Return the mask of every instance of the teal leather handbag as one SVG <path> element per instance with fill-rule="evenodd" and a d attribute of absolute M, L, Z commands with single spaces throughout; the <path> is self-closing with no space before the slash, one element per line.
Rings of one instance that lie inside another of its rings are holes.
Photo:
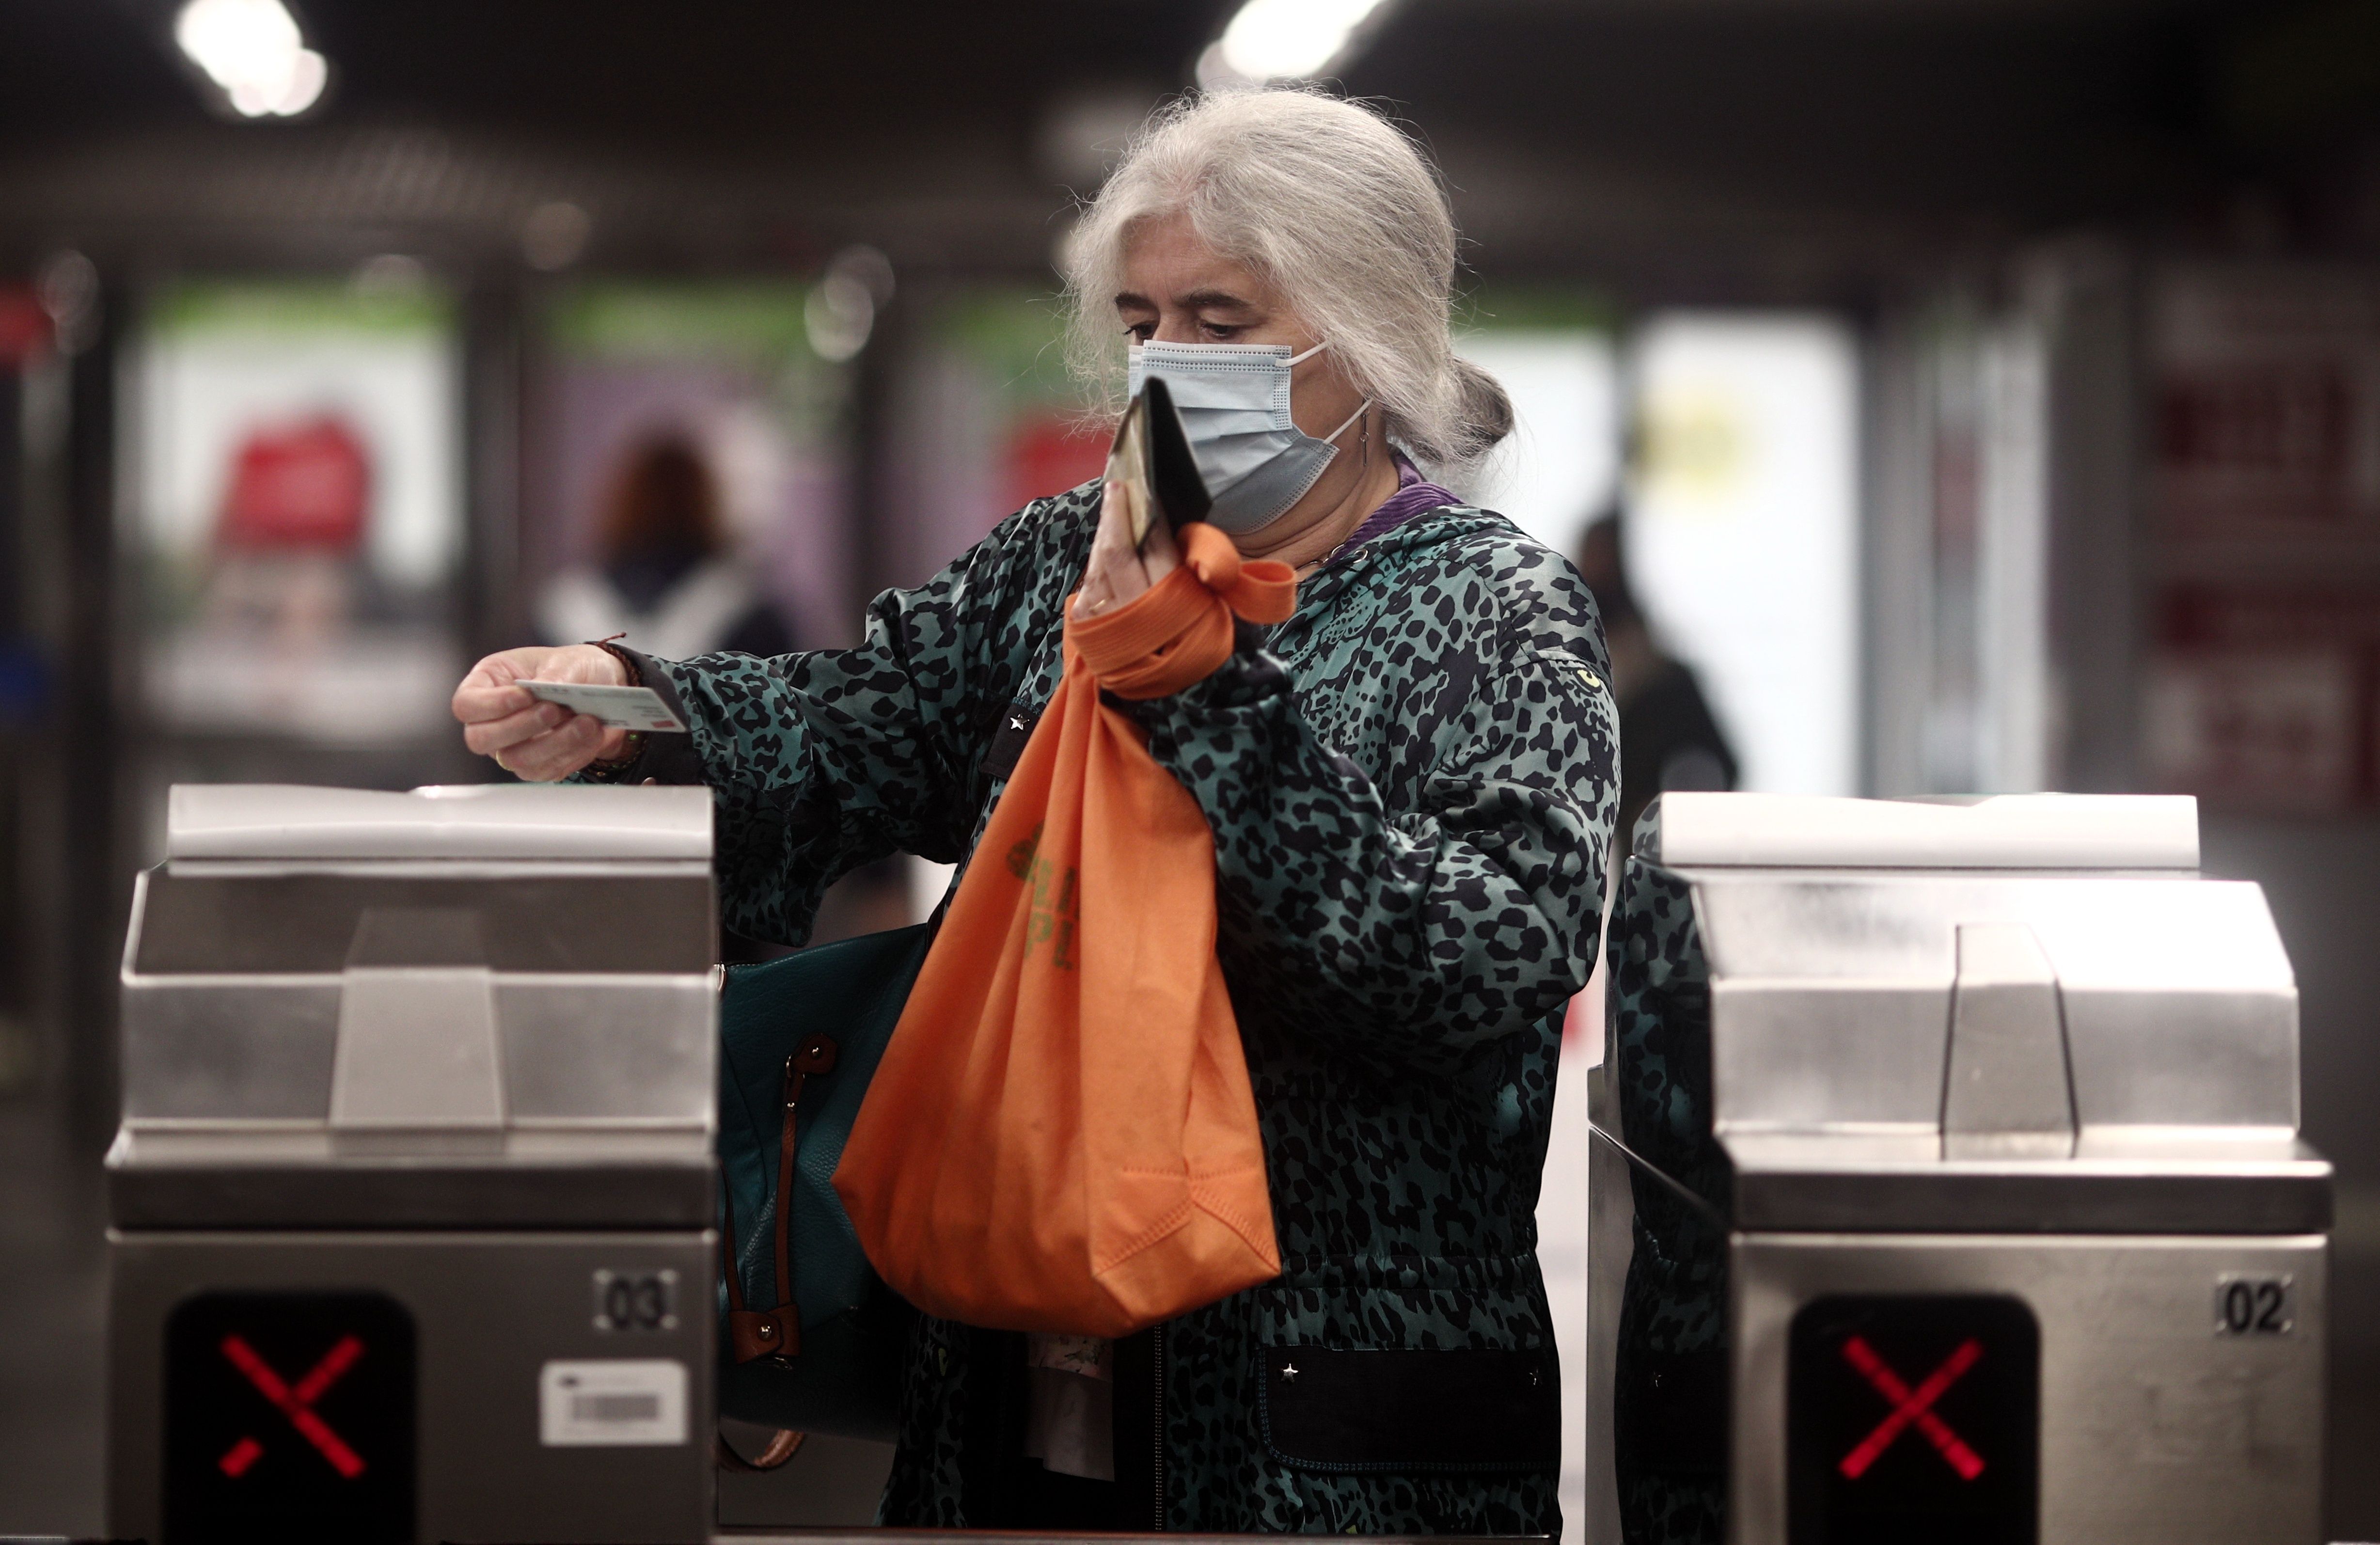
<path fill-rule="evenodd" d="M 868 1262 L 832 1181 L 871 1076 L 892 1035 L 933 936 L 930 923 L 845 940 L 763 964 L 729 967 L 722 992 L 718 1152 L 723 1190 L 720 1410 L 725 1416 L 785 1429 L 888 1441 L 895 1434 L 903 1353 L 914 1310 L 884 1286 Z"/>

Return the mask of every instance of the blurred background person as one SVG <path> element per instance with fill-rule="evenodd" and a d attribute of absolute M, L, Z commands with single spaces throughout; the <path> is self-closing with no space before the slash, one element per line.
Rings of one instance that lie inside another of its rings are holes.
<path fill-rule="evenodd" d="M 1739 769 L 1736 758 L 1711 711 L 1694 670 L 1661 647 L 1630 587 L 1624 564 L 1622 516 L 1615 507 L 1594 517 L 1581 540 L 1576 562 L 1601 610 L 1621 727 L 1621 797 L 1617 862 L 1624 861 L 1636 820 L 1655 797 L 1668 791 L 1730 790 L 1737 786 Z"/>
<path fill-rule="evenodd" d="M 769 657 L 792 650 L 792 631 L 724 533 L 716 477 L 694 444 L 682 434 L 663 433 L 637 444 L 626 453 L 613 481 L 596 536 L 597 562 L 562 570 L 549 581 L 538 603 L 538 624 L 548 643 L 564 643 L 625 636 L 632 647 L 671 659 L 727 651 Z"/>

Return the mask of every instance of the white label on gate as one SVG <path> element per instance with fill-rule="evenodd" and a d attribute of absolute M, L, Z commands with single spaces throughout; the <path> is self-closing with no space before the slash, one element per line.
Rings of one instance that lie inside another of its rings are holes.
<path fill-rule="evenodd" d="M 540 1441 L 545 1446 L 670 1446 L 688 1442 L 687 1366 L 675 1359 L 607 1359 L 545 1362 L 540 1379 Z"/>

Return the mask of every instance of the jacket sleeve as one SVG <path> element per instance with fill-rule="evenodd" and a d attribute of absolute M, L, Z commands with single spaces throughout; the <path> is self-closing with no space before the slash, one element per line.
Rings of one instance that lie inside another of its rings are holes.
<path fill-rule="evenodd" d="M 1216 837 L 1220 953 L 1236 999 L 1265 1001 L 1267 1018 L 1382 1063 L 1449 1068 L 1477 1045 L 1538 1025 L 1583 986 L 1592 969 L 1617 793 L 1617 726 L 1598 623 L 1574 575 L 1566 578 L 1578 591 L 1548 609 L 1525 593 L 1501 597 L 1506 618 L 1483 630 L 1474 683 L 1420 784 L 1418 809 L 1390 810 L 1373 781 L 1302 717 L 1288 671 L 1244 629 L 1241 650 L 1211 676 L 1175 696 L 1135 706 L 1155 754 L 1198 798 Z"/>
<path fill-rule="evenodd" d="M 689 736 L 660 737 L 620 781 L 703 782 L 713 789 L 722 921 L 747 937 L 802 943 L 827 885 L 856 866 L 903 851 L 944 862 L 959 859 L 975 824 L 983 749 L 1038 639 L 1035 619 L 1049 616 L 1081 566 L 1089 530 L 1077 493 L 1028 505 L 919 590 L 885 591 L 870 606 L 858 647 L 762 658 L 730 653 L 649 663 L 646 675 L 689 726 Z"/>

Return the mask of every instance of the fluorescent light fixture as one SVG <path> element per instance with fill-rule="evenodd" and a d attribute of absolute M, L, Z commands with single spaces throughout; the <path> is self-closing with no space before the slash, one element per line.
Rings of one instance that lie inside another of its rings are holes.
<path fill-rule="evenodd" d="M 1246 0 L 1227 26 L 1218 44 L 1220 63 L 1233 75 L 1251 81 L 1305 79 L 1316 76 L 1340 55 L 1364 23 L 1378 9 L 1383 0 Z"/>
<path fill-rule="evenodd" d="M 174 36 L 182 52 L 219 87 L 235 111 L 247 117 L 290 116 L 303 112 L 318 101 L 327 82 L 327 62 L 322 55 L 307 47 L 296 20 L 281 0 L 188 0 L 177 15 Z"/>

